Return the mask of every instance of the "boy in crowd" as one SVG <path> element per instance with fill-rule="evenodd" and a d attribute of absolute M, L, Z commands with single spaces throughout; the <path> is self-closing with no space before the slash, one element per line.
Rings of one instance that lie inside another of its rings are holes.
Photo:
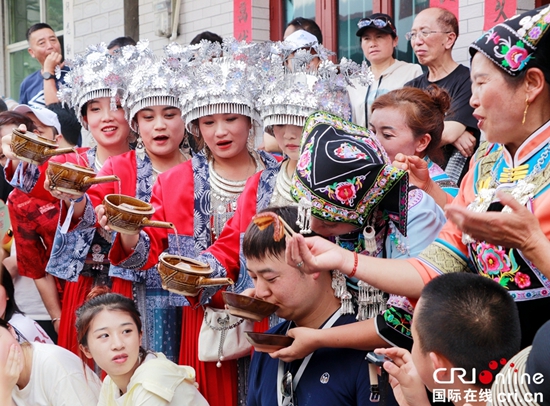
<path fill-rule="evenodd" d="M 414 343 L 411 353 L 401 348 L 376 349 L 376 353 L 388 355 L 394 362 L 385 362 L 383 367 L 390 375 L 390 382 L 400 406 L 428 406 L 431 402 L 444 402 L 446 397 L 456 405 L 485 405 L 491 396 L 490 387 L 500 369 L 520 348 L 521 333 L 518 311 L 513 299 L 506 290 L 492 280 L 479 275 L 464 273 L 451 273 L 435 278 L 425 286 L 415 309 L 412 331 Z M 431 391 L 432 400 L 428 397 L 425 386 Z"/>

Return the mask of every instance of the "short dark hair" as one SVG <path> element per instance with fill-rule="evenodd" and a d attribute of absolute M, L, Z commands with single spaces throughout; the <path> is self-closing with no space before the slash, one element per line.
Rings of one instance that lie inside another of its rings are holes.
<path fill-rule="evenodd" d="M 132 38 L 128 36 L 122 36 L 114 39 L 108 44 L 107 49 L 110 50 L 113 48 L 117 47 L 121 48 L 125 46 L 131 45 L 135 46 L 137 44 L 135 40 Z"/>
<path fill-rule="evenodd" d="M 81 142 L 81 129 L 82 127 L 75 114 L 74 109 L 67 106 L 63 106 L 62 103 L 54 103 L 46 106 L 49 110 L 55 112 L 57 116 L 61 126 L 61 132 L 64 138 L 72 145 L 76 146 L 76 145 L 80 146 Z"/>
<path fill-rule="evenodd" d="M 222 44 L 224 42 L 223 41 L 222 37 L 215 33 L 209 31 L 205 31 L 198 34 L 191 40 L 190 45 L 194 45 L 198 44 L 203 40 L 207 40 L 214 43 L 215 42 Z"/>
<path fill-rule="evenodd" d="M 8 107 L 4 100 L 1 97 L 0 99 L 0 112 L 8 111 Z"/>
<path fill-rule="evenodd" d="M 421 304 L 415 312 L 413 320 L 417 335 L 413 339 L 423 353 L 434 352 L 447 358 L 454 367 L 464 368 L 470 376 L 473 369 L 478 373 L 488 368 L 490 362 L 504 359 L 508 360 L 520 350 L 521 336 L 520 322 L 516 304 L 508 292 L 496 282 L 480 275 L 460 272 L 437 276 L 425 286 L 421 293 Z M 478 387 L 490 387 L 490 385 L 485 385 L 474 377 Z"/>
<path fill-rule="evenodd" d="M 26 38 L 28 42 L 31 34 L 39 30 L 44 29 L 49 29 L 55 32 L 51 26 L 45 23 L 37 23 L 28 28 L 27 32 L 26 33 Z"/>
<path fill-rule="evenodd" d="M 20 310 L 15 301 L 15 291 L 13 281 L 10 273 L 4 268 L 0 273 L 0 285 L 3 286 L 6 292 L 6 304 L 5 313 L 3 317 L 6 321 L 9 321 L 15 313 L 23 314 L 24 313 Z"/>
<path fill-rule="evenodd" d="M 316 22 L 312 19 L 301 17 L 296 17 L 287 24 L 287 28 L 292 25 L 296 30 L 304 30 L 310 33 L 316 37 L 319 44 L 323 44 L 323 39 L 322 32 L 320 28 Z"/>
<path fill-rule="evenodd" d="M 274 225 L 272 224 L 261 231 L 253 221 L 248 226 L 243 239 L 243 255 L 247 258 L 259 260 L 265 259 L 266 257 L 284 255 L 286 247 L 285 237 L 279 241 L 274 241 Z M 297 232 L 301 231 L 296 224 L 297 216 L 297 206 L 287 206 L 285 207 L 271 207 L 263 210 L 258 213 L 269 212 L 273 212 L 279 216 Z"/>

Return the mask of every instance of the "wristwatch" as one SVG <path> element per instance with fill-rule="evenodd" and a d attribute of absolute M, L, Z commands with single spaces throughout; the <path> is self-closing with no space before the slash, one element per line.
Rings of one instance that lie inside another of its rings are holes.
<path fill-rule="evenodd" d="M 51 79 L 55 79 L 55 76 L 49 72 L 43 72 L 42 75 L 43 79 L 47 80 Z"/>

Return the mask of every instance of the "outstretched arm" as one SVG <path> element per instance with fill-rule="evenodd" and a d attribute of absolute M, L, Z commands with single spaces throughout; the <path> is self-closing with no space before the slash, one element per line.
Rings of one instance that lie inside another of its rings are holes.
<path fill-rule="evenodd" d="M 323 271 L 329 271 L 337 269 L 346 275 L 350 275 L 356 269 L 355 277 L 375 287 L 388 293 L 408 297 L 412 299 L 419 298 L 424 282 L 414 267 L 405 260 L 378 258 L 362 255 L 358 255 L 358 261 L 355 267 L 355 254 L 321 237 L 309 237 L 305 239 L 303 235 L 297 234 L 293 238 L 287 239 L 286 256 L 286 262 L 294 267 L 303 261 L 303 265 L 300 270 L 307 273 L 311 273 Z"/>
<path fill-rule="evenodd" d="M 304 327 L 297 327 L 289 330 L 287 335 L 295 339 L 291 346 L 279 350 L 270 354 L 271 358 L 279 358 L 286 362 L 304 358 L 309 354 L 320 348 L 351 348 L 361 350 L 372 350 L 375 348 L 389 346 L 377 333 L 375 326 L 375 318 L 358 322 L 324 329 L 315 329 Z"/>

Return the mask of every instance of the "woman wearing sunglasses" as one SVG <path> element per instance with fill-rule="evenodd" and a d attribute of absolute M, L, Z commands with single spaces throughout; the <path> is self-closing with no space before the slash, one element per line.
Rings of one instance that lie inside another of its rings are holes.
<path fill-rule="evenodd" d="M 353 122 L 362 126 L 368 126 L 371 105 L 377 97 L 393 90 L 401 88 L 407 82 L 422 74 L 421 66 L 394 59 L 394 49 L 397 45 L 398 39 L 394 22 L 388 14 L 376 13 L 369 17 L 361 19 L 358 23 L 358 30 L 356 34 L 360 39 L 361 47 L 374 75 L 374 82 L 368 87 L 357 85 L 353 88 L 349 87 L 349 92 L 352 106 Z"/>

